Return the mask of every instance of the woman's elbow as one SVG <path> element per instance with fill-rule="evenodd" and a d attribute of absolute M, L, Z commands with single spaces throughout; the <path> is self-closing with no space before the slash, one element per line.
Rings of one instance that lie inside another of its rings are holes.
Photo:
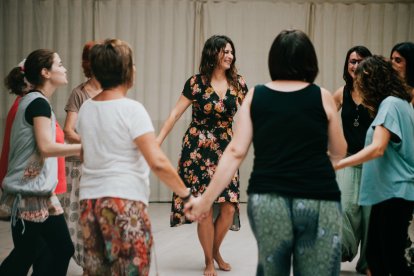
<path fill-rule="evenodd" d="M 375 158 L 382 157 L 384 155 L 385 151 L 386 148 L 382 147 L 376 147 L 373 152 L 374 154 L 373 158 L 374 157 Z"/>
<path fill-rule="evenodd" d="M 50 150 L 46 147 L 38 147 L 38 150 L 41 156 L 44 158 L 52 157 L 53 156 Z"/>
<path fill-rule="evenodd" d="M 232 157 L 237 160 L 243 160 L 245 157 L 247 153 L 246 151 L 238 147 L 231 145 L 229 145 L 228 150 Z"/>
<path fill-rule="evenodd" d="M 166 158 L 160 157 L 158 158 L 154 158 L 151 160 L 149 160 L 148 164 L 151 170 L 156 174 L 157 174 L 161 173 L 167 169 L 168 165 L 168 161 Z"/>

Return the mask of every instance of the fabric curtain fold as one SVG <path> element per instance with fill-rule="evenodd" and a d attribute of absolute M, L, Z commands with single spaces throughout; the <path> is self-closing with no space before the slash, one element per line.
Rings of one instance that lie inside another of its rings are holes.
<path fill-rule="evenodd" d="M 0 4 L 0 35 L 1 39 L 0 56 L 0 74 L 3 80 L 11 69 L 32 51 L 38 48 L 49 48 L 58 52 L 68 72 L 68 85 L 58 90 L 51 100 L 59 123 L 64 124 L 65 115 L 64 107 L 72 89 L 84 80 L 81 64 L 81 54 L 84 43 L 90 40 L 102 40 L 106 38 L 119 38 L 128 42 L 133 49 L 136 69 L 135 84 L 127 96 L 143 103 L 151 116 L 156 132 L 160 128 L 180 95 L 187 78 L 197 72 L 204 41 L 213 34 L 223 34 L 229 36 L 235 44 L 239 73 L 244 76 L 249 87 L 269 81 L 267 57 L 270 46 L 276 35 L 283 29 L 296 28 L 308 33 L 315 46 L 319 61 L 320 72 L 316 82 L 332 92 L 343 84 L 342 71 L 346 51 L 355 44 L 365 45 L 374 53 L 388 57 L 392 46 L 398 42 L 414 40 L 414 3 L 407 1 L 353 1 L 347 0 L 323 1 L 229 0 L 213 1 L 191 0 L 2 0 Z M 179 121 L 162 146 L 175 167 L 177 163 L 183 135 L 191 119 L 190 108 Z M 3 85 L 3 91 L 0 95 L 0 142 L 2 142 L 6 116 L 15 96 L 7 94 Z M 171 193 L 155 177 L 151 175 L 151 201 L 171 201 Z M 241 200 L 246 201 L 246 189 L 253 160 L 251 151 L 241 169 Z"/>

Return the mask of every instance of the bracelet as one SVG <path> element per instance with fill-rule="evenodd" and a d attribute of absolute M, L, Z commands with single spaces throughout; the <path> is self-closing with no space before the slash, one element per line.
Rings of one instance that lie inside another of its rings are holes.
<path fill-rule="evenodd" d="M 189 189 L 189 194 L 188 195 L 184 197 L 180 197 L 180 199 L 181 199 L 183 203 L 187 203 L 191 197 L 192 195 L 191 191 Z"/>

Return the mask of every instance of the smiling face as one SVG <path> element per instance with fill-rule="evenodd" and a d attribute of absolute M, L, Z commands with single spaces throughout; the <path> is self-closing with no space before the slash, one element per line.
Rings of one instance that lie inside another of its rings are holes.
<path fill-rule="evenodd" d="M 234 58 L 233 54 L 233 50 L 230 43 L 227 43 L 225 48 L 223 48 L 220 52 L 218 56 L 218 62 L 217 67 L 221 69 L 226 70 L 230 69 L 232 63 Z"/>
<path fill-rule="evenodd" d="M 396 51 L 394 51 L 391 56 L 391 60 L 394 70 L 396 70 L 402 79 L 405 79 L 406 71 L 406 59 L 400 55 L 401 54 Z"/>
<path fill-rule="evenodd" d="M 349 55 L 348 62 L 348 72 L 352 78 L 353 79 L 355 79 L 355 71 L 358 65 L 359 64 L 360 64 L 363 59 L 361 56 L 354 51 Z"/>

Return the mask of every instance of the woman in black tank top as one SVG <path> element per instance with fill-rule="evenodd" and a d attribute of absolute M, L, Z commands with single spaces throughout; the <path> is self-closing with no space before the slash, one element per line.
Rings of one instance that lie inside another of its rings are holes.
<path fill-rule="evenodd" d="M 318 72 L 316 53 L 311 42 L 305 33 L 295 30 L 284 30 L 276 38 L 269 52 L 269 69 L 272 81 L 264 85 L 259 85 L 249 91 L 240 110 L 233 139 L 226 149 L 206 192 L 200 198 L 186 206 L 190 218 L 201 219 L 216 197 L 224 188 L 245 157 L 252 141 L 254 146 L 254 165 L 248 188 L 248 212 L 249 220 L 257 241 L 259 250 L 257 275 L 290 275 L 292 256 L 294 274 L 309 275 L 339 275 L 341 257 L 341 228 L 340 193 L 335 179 L 334 164 L 346 154 L 346 143 L 340 127 L 339 119 L 334 101 L 329 92 L 313 83 Z"/>
<path fill-rule="evenodd" d="M 356 268 L 358 272 L 365 274 L 367 267 L 367 263 L 365 253 L 368 229 L 368 225 L 370 210 L 370 206 L 358 206 L 359 190 L 361 179 L 362 166 L 356 166 L 354 167 L 348 167 L 342 170 L 337 171 L 337 180 L 341 193 L 341 199 L 343 214 L 342 257 L 342 261 L 352 261 L 358 252 L 359 243 L 361 244 L 360 255 Z M 373 120 L 368 113 L 367 109 L 361 104 L 362 100 L 358 92 L 354 89 L 353 84 L 355 77 L 355 71 L 359 63 L 367 57 L 372 55 L 370 51 L 364 46 L 355 46 L 347 51 L 343 72 L 343 78 L 346 84 L 338 89 L 334 94 L 334 98 L 339 111 L 341 110 L 342 125 L 344 133 L 348 146 L 347 154 L 351 155 L 361 150 L 364 146 L 366 133 L 368 128 Z"/>

